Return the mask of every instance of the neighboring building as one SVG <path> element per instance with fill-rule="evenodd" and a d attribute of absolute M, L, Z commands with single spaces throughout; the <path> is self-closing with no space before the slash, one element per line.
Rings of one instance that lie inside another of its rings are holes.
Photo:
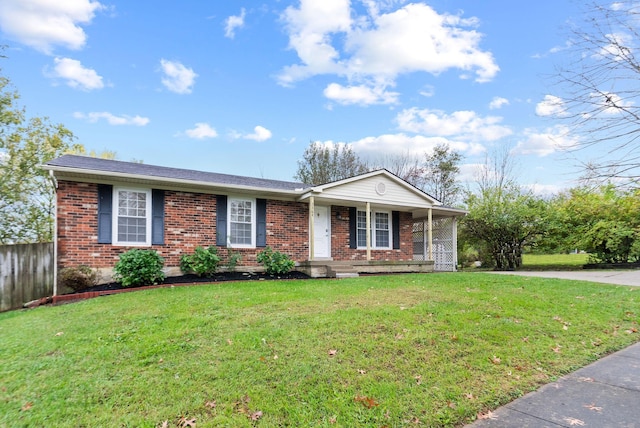
<path fill-rule="evenodd" d="M 239 270 L 260 270 L 255 256 L 266 246 L 287 254 L 296 262 L 297 269 L 313 276 L 338 276 L 342 273 L 401 271 L 427 271 L 438 270 L 456 270 L 456 218 L 465 214 L 462 210 L 443 207 L 432 197 L 385 170 L 378 170 L 335 182 L 314 186 L 297 183 L 188 170 L 70 155 L 65 155 L 43 165 L 55 177 L 57 190 L 56 238 L 58 268 L 86 265 L 101 270 L 107 279 L 120 254 L 131 248 L 148 248 L 156 250 L 165 260 L 167 275 L 178 275 L 180 255 L 193 252 L 196 246 L 216 245 L 224 262 L 229 247 L 242 254 Z"/>

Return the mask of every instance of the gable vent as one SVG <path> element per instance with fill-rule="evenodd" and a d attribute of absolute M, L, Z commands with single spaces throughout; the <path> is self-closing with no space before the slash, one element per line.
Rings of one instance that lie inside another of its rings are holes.
<path fill-rule="evenodd" d="M 386 193 L 386 187 L 385 183 L 381 182 L 378 182 L 375 187 L 376 193 L 382 196 L 383 195 Z"/>

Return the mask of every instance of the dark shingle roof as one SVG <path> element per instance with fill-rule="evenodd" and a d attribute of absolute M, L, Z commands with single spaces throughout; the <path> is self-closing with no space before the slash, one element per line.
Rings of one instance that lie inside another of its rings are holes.
<path fill-rule="evenodd" d="M 118 161 L 84 156 L 70 155 L 64 155 L 46 163 L 44 166 L 60 167 L 94 171 L 98 173 L 103 172 L 129 174 L 133 175 L 151 177 L 209 183 L 221 185 L 238 186 L 290 191 L 310 187 L 302 183 L 248 177 L 191 170 L 143 164 L 139 163 Z"/>

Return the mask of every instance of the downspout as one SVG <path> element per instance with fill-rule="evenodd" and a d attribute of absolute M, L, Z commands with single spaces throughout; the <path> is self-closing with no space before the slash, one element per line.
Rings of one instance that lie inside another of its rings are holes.
<path fill-rule="evenodd" d="M 54 252 L 53 257 L 53 296 L 56 296 L 58 293 L 58 283 L 57 279 L 58 263 L 58 208 L 57 191 L 58 187 L 57 182 L 54 175 L 53 170 L 48 170 L 51 177 L 54 188 L 54 193 L 55 197 L 54 202 L 54 223 L 53 244 L 53 248 Z"/>
<path fill-rule="evenodd" d="M 371 227 L 370 202 L 367 202 L 366 205 L 366 260 L 369 261 L 371 260 Z"/>
<path fill-rule="evenodd" d="M 314 227 L 315 219 L 315 201 L 314 196 L 311 196 L 309 202 L 309 241 L 310 261 L 313 261 L 315 257 L 315 250 L 314 246 L 315 236 L 315 231 Z"/>

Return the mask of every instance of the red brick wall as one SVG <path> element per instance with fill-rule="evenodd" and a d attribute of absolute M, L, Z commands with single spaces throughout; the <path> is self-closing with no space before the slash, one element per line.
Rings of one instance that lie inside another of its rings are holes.
<path fill-rule="evenodd" d="M 332 253 L 333 260 L 366 260 L 366 249 L 351 249 L 349 235 L 349 211 L 348 207 L 332 206 L 331 213 Z M 371 250 L 371 256 L 372 260 L 381 261 L 413 261 L 412 226 L 413 221 L 411 213 L 407 212 L 400 212 L 400 249 Z M 337 219 L 339 214 L 342 220 Z"/>
<path fill-rule="evenodd" d="M 118 246 L 97 243 L 97 184 L 59 181 L 57 194 L 58 208 L 58 264 L 60 268 L 84 264 L 94 268 L 112 268 L 118 260 L 120 254 L 133 247 Z M 170 191 L 165 191 L 165 244 L 148 247 L 157 251 L 164 258 L 166 267 L 178 267 L 181 254 L 191 254 L 196 246 L 216 245 L 216 195 Z M 290 256 L 294 260 L 299 262 L 308 260 L 308 205 L 303 203 L 267 200 L 267 245 Z M 348 219 L 348 207 L 333 206 L 331 210 L 332 256 L 335 260 L 366 260 L 366 250 L 349 249 L 349 221 L 337 220 L 338 212 L 343 219 Z M 404 261 L 412 259 L 411 213 L 401 212 L 400 217 L 400 250 L 372 250 L 372 259 L 377 260 Z M 242 256 L 239 266 L 257 266 L 256 255 L 262 248 L 252 249 L 236 249 Z M 219 251 L 223 266 L 227 259 L 227 249 L 220 246 Z"/>
<path fill-rule="evenodd" d="M 96 184 L 59 181 L 57 194 L 58 208 L 58 263 L 60 268 L 84 264 L 96 268 L 112 268 L 118 260 L 120 254 L 131 248 L 150 248 L 156 250 L 165 260 L 165 267 L 179 266 L 180 255 L 192 253 L 196 246 L 216 245 L 216 196 L 207 194 L 170 191 L 165 191 L 165 244 L 148 247 L 128 247 L 97 243 L 97 203 L 98 197 Z M 289 255 L 296 261 L 308 260 L 308 209 L 307 204 L 267 200 L 267 245 Z M 242 256 L 239 266 L 257 266 L 256 255 L 262 248 L 255 249 L 236 249 Z M 223 265 L 227 260 L 227 249 L 220 246 L 219 251 Z"/>

